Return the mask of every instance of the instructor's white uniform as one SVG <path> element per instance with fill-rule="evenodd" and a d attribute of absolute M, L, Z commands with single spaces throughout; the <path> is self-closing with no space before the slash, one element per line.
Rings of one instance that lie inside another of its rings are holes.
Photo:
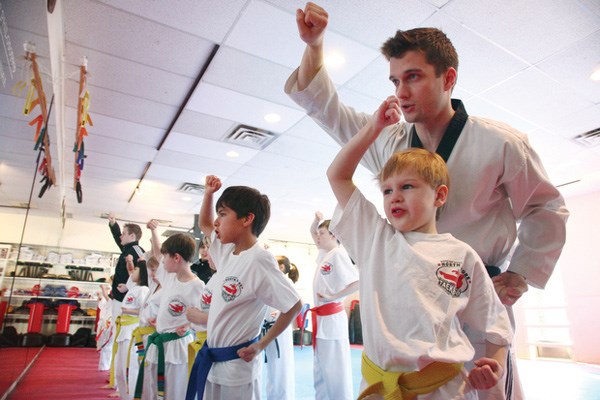
<path fill-rule="evenodd" d="M 457 240 L 450 234 L 429 234 L 417 232 L 400 233 L 379 215 L 374 205 L 367 201 L 357 188 L 343 210 L 336 208 L 330 227 L 360 268 L 360 284 L 363 331 L 364 350 L 368 358 L 385 371 L 404 372 L 421 370 L 433 362 L 464 363 L 473 359 L 474 349 L 462 328 L 465 322 L 483 333 L 486 340 L 500 346 L 509 345 L 512 333 L 507 312 L 495 293 L 493 285 L 478 255 L 465 243 Z M 477 399 L 476 391 L 465 380 L 467 370 L 433 392 L 417 397 L 426 400 Z"/>

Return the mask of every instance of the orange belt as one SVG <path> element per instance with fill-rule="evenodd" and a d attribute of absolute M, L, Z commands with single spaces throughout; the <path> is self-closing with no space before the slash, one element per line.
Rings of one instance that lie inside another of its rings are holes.
<path fill-rule="evenodd" d="M 334 302 L 328 303 L 315 307 L 306 310 L 303 316 L 304 321 L 308 312 L 312 312 L 311 316 L 312 326 L 312 342 L 313 350 L 316 346 L 317 328 L 317 316 L 326 316 L 336 314 L 340 312 L 344 311 L 344 305 L 340 302 Z M 304 332 L 304 325 L 302 328 L 302 337 Z"/>

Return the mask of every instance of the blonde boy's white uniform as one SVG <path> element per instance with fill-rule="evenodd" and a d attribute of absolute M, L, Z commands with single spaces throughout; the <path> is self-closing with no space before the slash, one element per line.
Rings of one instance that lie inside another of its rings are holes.
<path fill-rule="evenodd" d="M 462 327 L 466 323 L 485 333 L 485 340 L 500 346 L 509 345 L 513 334 L 507 312 L 495 293 L 493 285 L 480 258 L 471 247 L 448 234 L 429 234 L 417 232 L 400 233 L 379 215 L 374 205 L 365 199 L 361 192 L 356 188 L 344 209 L 336 208 L 330 227 L 360 268 L 361 316 L 363 330 L 364 350 L 369 359 L 383 369 L 389 371 L 417 371 L 433 362 L 460 363 L 471 361 L 475 352 Z M 461 374 L 454 379 L 429 395 L 418 398 L 447 400 L 448 399 L 477 398 L 476 394 L 464 380 Z"/>

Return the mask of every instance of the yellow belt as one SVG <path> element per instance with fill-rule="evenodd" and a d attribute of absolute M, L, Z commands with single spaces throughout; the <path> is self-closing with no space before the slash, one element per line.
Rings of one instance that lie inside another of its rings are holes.
<path fill-rule="evenodd" d="M 137 327 L 132 333 L 132 339 L 129 344 L 129 347 L 127 355 L 127 366 L 129 366 L 130 361 L 130 357 L 132 345 L 136 345 L 137 349 L 136 351 L 138 355 L 138 360 L 140 364 L 145 350 L 143 342 L 143 337 L 151 334 L 157 331 L 154 326 L 145 326 L 143 327 Z"/>
<path fill-rule="evenodd" d="M 118 344 L 117 339 L 119 335 L 122 326 L 126 326 L 134 324 L 139 322 L 139 317 L 131 315 L 124 314 L 117 317 L 116 322 L 116 334 L 115 334 L 111 360 L 110 373 L 109 383 L 112 388 L 115 384 L 114 369 L 114 362 L 116 354 L 118 350 Z"/>
<path fill-rule="evenodd" d="M 428 365 L 420 371 L 408 372 L 389 372 L 382 369 L 372 362 L 363 351 L 362 358 L 361 369 L 363 377 L 369 386 L 359 395 L 358 400 L 363 399 L 370 395 L 377 394 L 381 395 L 385 400 L 407 400 L 414 399 L 417 395 L 430 393 L 447 383 L 459 374 L 463 366 L 462 363 L 449 364 L 451 363 L 434 362 Z"/>
<path fill-rule="evenodd" d="M 195 359 L 198 352 L 199 352 L 207 338 L 207 331 L 202 331 L 200 332 L 196 332 L 196 340 L 188 344 L 188 377 L 190 373 Z"/>

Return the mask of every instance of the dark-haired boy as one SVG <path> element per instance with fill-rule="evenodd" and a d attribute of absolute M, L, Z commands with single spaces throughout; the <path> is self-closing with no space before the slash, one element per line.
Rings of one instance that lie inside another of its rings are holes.
<path fill-rule="evenodd" d="M 197 356 L 192 370 L 186 399 L 223 399 L 260 398 L 260 352 L 289 325 L 301 308 L 300 298 L 289 281 L 279 270 L 273 255 L 260 246 L 257 239 L 264 229 L 270 217 L 270 203 L 267 197 L 251 187 L 239 186 L 227 188 L 219 198 L 216 205 L 217 218 L 213 219 L 213 194 L 221 188 L 221 180 L 215 176 L 207 176 L 205 186 L 205 193 L 200 212 L 199 227 L 205 235 L 211 235 L 212 241 L 209 252 L 217 267 L 217 271 L 209 283 L 212 293 L 207 325 L 207 340 Z M 269 305 L 282 312 L 272 328 L 258 341 L 258 336 Z"/>

